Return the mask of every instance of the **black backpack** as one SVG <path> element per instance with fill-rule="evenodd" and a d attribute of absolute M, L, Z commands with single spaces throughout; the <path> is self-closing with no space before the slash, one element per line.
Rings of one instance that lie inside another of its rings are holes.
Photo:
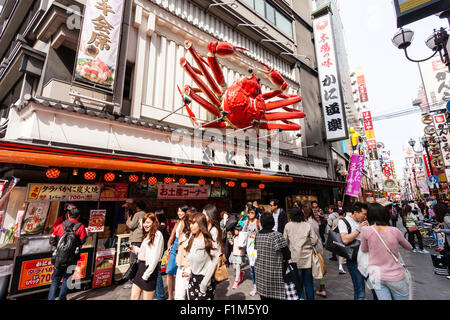
<path fill-rule="evenodd" d="M 80 252 L 81 242 L 79 237 L 76 232 L 82 224 L 81 223 L 77 223 L 64 228 L 65 233 L 60 239 L 58 243 L 57 247 L 53 253 L 52 258 L 52 262 L 56 268 L 65 268 L 71 265 L 75 265 L 80 258 Z"/>

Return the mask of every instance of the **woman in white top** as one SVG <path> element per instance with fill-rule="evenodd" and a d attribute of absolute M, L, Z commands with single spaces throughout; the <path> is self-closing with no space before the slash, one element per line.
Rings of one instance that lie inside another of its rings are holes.
<path fill-rule="evenodd" d="M 188 294 L 188 300 L 211 300 L 214 298 L 215 290 L 215 286 L 210 283 L 217 267 L 219 253 L 216 244 L 213 240 L 212 236 L 208 231 L 207 223 L 205 215 L 197 212 L 192 218 L 190 226 L 191 232 L 191 236 L 186 251 L 188 255 L 190 270 L 185 269 L 182 276 L 189 277 Z"/>
<path fill-rule="evenodd" d="M 128 249 L 128 251 L 135 253 L 138 259 L 138 270 L 132 281 L 131 300 L 139 300 L 142 292 L 144 300 L 153 300 L 158 274 L 160 270 L 157 266 L 161 259 L 164 248 L 164 242 L 162 233 L 157 230 L 158 226 L 158 222 L 154 213 L 146 213 L 142 220 L 142 226 L 144 237 L 140 247 L 131 245 Z"/>
<path fill-rule="evenodd" d="M 208 230 L 212 237 L 219 251 L 219 255 L 224 252 L 224 247 L 223 240 L 222 231 L 220 227 L 220 215 L 215 205 L 208 204 L 204 207 L 203 214 L 205 215 L 207 222 L 207 226 Z"/>

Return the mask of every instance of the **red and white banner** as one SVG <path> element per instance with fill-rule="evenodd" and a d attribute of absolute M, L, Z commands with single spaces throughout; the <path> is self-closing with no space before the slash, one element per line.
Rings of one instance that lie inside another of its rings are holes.
<path fill-rule="evenodd" d="M 428 178 L 429 177 L 431 177 L 432 173 L 431 175 L 430 164 L 428 160 L 428 156 L 425 154 L 424 153 L 423 157 L 426 170 Z"/>
<path fill-rule="evenodd" d="M 368 97 L 366 85 L 365 80 L 364 74 L 363 76 L 362 74 L 357 76 L 358 89 L 360 98 L 360 102 L 363 103 L 368 101 Z"/>

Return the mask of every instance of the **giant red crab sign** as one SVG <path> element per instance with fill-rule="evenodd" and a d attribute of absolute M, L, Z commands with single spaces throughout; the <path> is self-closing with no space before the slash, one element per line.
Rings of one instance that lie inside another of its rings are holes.
<path fill-rule="evenodd" d="M 227 88 L 223 73 L 216 57 L 230 57 L 237 51 L 247 50 L 244 48 L 238 47 L 226 42 L 209 42 L 208 47 L 208 54 L 207 61 L 197 53 L 190 40 L 185 40 L 185 47 L 193 57 L 199 68 L 194 67 L 182 56 L 180 63 L 199 88 L 193 88 L 186 84 L 184 94 L 178 89 L 183 97 L 186 109 L 193 122 L 199 125 L 197 120 L 189 105 L 193 99 L 204 108 L 223 121 L 215 121 L 200 125 L 204 127 L 217 128 L 231 127 L 237 129 L 256 127 L 261 129 L 300 130 L 300 125 L 287 120 L 292 119 L 304 118 L 305 114 L 301 111 L 287 107 L 301 101 L 301 96 L 283 93 L 287 86 L 286 82 L 280 74 L 265 64 L 261 63 L 264 68 L 263 72 L 277 89 L 263 94 L 261 90 L 260 82 L 253 70 L 249 68 L 249 74 Z M 287 112 L 267 112 L 280 108 Z M 267 101 L 277 96 L 282 100 L 272 101 Z M 271 123 L 280 119 L 283 123 Z M 201 91 L 206 98 L 199 95 Z M 190 99 L 184 97 L 185 93 Z"/>

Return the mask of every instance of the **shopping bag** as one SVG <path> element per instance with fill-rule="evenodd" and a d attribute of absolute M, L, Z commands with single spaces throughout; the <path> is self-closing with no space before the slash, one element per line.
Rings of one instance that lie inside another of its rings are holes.
<path fill-rule="evenodd" d="M 366 278 L 368 277 L 368 273 L 369 257 L 369 252 L 365 253 L 361 251 L 361 247 L 358 252 L 357 259 L 357 263 L 358 269 L 363 277 Z"/>
<path fill-rule="evenodd" d="M 302 290 L 303 286 L 303 281 L 298 275 L 298 271 L 296 263 L 287 263 L 284 268 L 283 277 L 286 294 L 287 300 L 299 300 L 299 294 Z"/>
<path fill-rule="evenodd" d="M 170 248 L 164 252 L 164 253 L 161 259 L 161 269 L 160 271 L 161 273 L 165 273 L 166 271 L 169 258 L 170 254 Z"/>
<path fill-rule="evenodd" d="M 312 275 L 314 279 L 322 279 L 324 275 L 322 269 L 322 268 L 319 257 L 318 258 L 318 254 L 314 249 L 312 256 L 311 266 L 312 268 Z"/>
<path fill-rule="evenodd" d="M 253 267 L 255 264 L 257 256 L 257 252 L 255 248 L 255 239 L 251 239 L 251 237 L 248 241 L 247 251 L 249 263 L 249 265 Z"/>

